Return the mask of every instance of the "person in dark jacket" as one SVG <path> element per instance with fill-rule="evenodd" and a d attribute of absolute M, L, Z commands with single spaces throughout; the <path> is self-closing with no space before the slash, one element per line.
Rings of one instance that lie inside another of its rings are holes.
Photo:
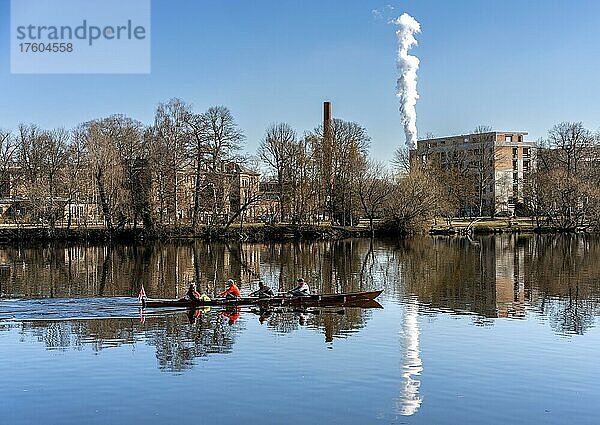
<path fill-rule="evenodd" d="M 250 296 L 257 296 L 260 298 L 266 298 L 273 297 L 274 293 L 272 289 L 261 281 L 259 281 L 259 286 L 258 290 L 255 291 L 250 294 Z"/>
<path fill-rule="evenodd" d="M 195 283 L 190 283 L 190 285 L 186 294 L 185 297 L 197 303 L 202 304 L 208 301 L 210 301 L 210 297 L 204 294 L 201 294 L 197 291 Z"/>

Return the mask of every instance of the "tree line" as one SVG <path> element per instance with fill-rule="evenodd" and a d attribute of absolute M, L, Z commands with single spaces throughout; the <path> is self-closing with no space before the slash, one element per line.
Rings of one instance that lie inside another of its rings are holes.
<path fill-rule="evenodd" d="M 190 226 L 195 232 L 209 215 L 211 224 L 228 226 L 247 209 L 261 203 L 271 206 L 268 220 L 296 224 L 324 222 L 342 226 L 367 225 L 373 233 L 376 225 L 398 232 L 418 231 L 437 218 L 451 219 L 468 211 L 483 211 L 485 190 L 495 183 L 489 165 L 500 159 L 489 136 L 491 128 L 479 125 L 474 136 L 481 147 L 468 158 L 459 150 L 448 152 L 446 167 L 411 160 L 409 152 L 399 149 L 391 165 L 371 159 L 369 152 L 371 139 L 366 129 L 356 122 L 334 119 L 300 134 L 288 123 L 269 124 L 254 156 L 244 152 L 246 138 L 230 110 L 223 106 L 213 106 L 199 113 L 183 100 L 175 98 L 157 105 L 152 123 L 146 124 L 124 115 L 115 115 L 85 122 L 70 130 L 61 129 L 45 130 L 34 124 L 22 124 L 14 131 L 0 130 L 0 193 L 7 198 L 11 187 L 19 188 L 8 215 L 16 222 L 27 222 L 53 229 L 60 225 L 70 227 L 74 221 L 71 205 L 95 205 L 105 227 L 110 231 L 139 226 L 149 231 L 170 226 Z M 523 195 L 517 209 L 518 214 L 532 217 L 538 226 L 569 228 L 600 222 L 599 137 L 579 123 L 565 123 L 554 125 L 546 139 L 538 141 L 532 162 L 537 164 L 522 180 Z M 225 177 L 227 163 L 243 164 L 262 173 L 261 190 L 248 197 L 224 218 L 231 183 Z"/>
<path fill-rule="evenodd" d="M 15 132 L 5 131 L 0 132 L 0 178 L 2 194 L 6 196 L 16 187 L 18 196 L 23 198 L 23 210 L 13 204 L 11 214 L 13 220 L 25 220 L 54 229 L 59 221 L 65 221 L 68 228 L 72 223 L 72 215 L 69 207 L 65 218 L 65 206 L 96 203 L 104 224 L 108 230 L 141 225 L 150 231 L 156 226 L 179 225 L 181 220 L 180 210 L 187 209 L 193 225 L 197 227 L 199 212 L 204 206 L 206 188 L 212 188 L 212 210 L 218 212 L 223 206 L 219 204 L 219 190 L 223 191 L 222 165 L 238 159 L 244 137 L 229 109 L 222 106 L 214 106 L 199 114 L 181 99 L 172 99 L 157 106 L 152 124 L 147 125 L 124 115 L 115 115 L 85 122 L 70 130 L 59 129 L 45 130 L 34 124 L 20 124 Z M 194 181 L 191 201 L 182 196 L 183 187 L 191 177 Z"/>
<path fill-rule="evenodd" d="M 255 156 L 243 153 L 245 136 L 228 107 L 214 106 L 200 113 L 179 98 L 158 104 L 152 123 L 148 125 L 124 115 L 114 115 L 84 122 L 72 129 L 44 129 L 34 124 L 21 124 L 15 131 L 0 131 L 0 192 L 10 206 L 3 210 L 4 218 L 20 223 L 31 223 L 53 229 L 60 225 L 70 227 L 75 222 L 71 207 L 95 204 L 104 225 L 109 231 L 140 226 L 147 230 L 168 226 L 190 226 L 197 230 L 207 212 L 214 218 L 213 223 L 228 224 L 245 208 L 267 200 L 276 206 L 272 219 L 292 223 L 327 221 L 341 225 L 355 225 L 365 214 L 373 218 L 379 213 L 374 206 L 380 199 L 373 191 L 377 183 L 387 178 L 379 172 L 371 172 L 372 164 L 368 154 L 370 139 L 365 128 L 357 123 L 335 119 L 300 136 L 288 123 L 270 124 Z M 228 162 L 263 168 L 264 190 L 251 196 L 225 219 L 218 221 L 225 211 L 230 183 L 224 176 Z"/>

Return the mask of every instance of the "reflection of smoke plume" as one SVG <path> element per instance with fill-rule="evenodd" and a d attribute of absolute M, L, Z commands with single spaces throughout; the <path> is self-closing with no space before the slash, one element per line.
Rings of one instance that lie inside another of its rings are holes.
<path fill-rule="evenodd" d="M 403 381 L 401 395 L 397 404 L 397 409 L 398 413 L 405 416 L 409 416 L 415 414 L 420 407 L 422 400 L 419 396 L 419 392 L 420 383 L 418 377 L 423 369 L 420 357 L 419 338 L 419 330 L 417 318 L 417 304 L 409 302 L 405 304 L 404 323 L 405 350 L 402 377 Z"/>
<path fill-rule="evenodd" d="M 398 50 L 397 65 L 400 75 L 397 81 L 397 96 L 400 100 L 400 111 L 402 115 L 402 120 L 406 137 L 406 144 L 409 149 L 416 148 L 417 135 L 416 120 L 416 102 L 418 98 L 417 85 L 417 72 L 419 65 L 419 59 L 415 56 L 408 55 L 408 51 L 412 46 L 417 44 L 414 34 L 420 32 L 420 24 L 408 14 L 404 13 L 394 23 L 399 26 L 396 32 L 398 41 Z"/>

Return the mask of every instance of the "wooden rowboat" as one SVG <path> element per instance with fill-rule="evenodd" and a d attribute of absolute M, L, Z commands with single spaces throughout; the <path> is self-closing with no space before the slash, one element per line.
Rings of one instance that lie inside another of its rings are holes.
<path fill-rule="evenodd" d="M 288 296 L 280 295 L 268 298 L 250 297 L 241 297 L 233 299 L 221 298 L 215 298 L 208 301 L 196 301 L 185 298 L 179 299 L 156 299 L 142 298 L 142 308 L 156 308 L 175 307 L 186 308 L 202 306 L 232 306 L 255 305 L 284 306 L 352 306 L 368 300 L 375 300 L 384 290 L 362 292 L 337 294 L 315 294 L 304 296 Z"/>

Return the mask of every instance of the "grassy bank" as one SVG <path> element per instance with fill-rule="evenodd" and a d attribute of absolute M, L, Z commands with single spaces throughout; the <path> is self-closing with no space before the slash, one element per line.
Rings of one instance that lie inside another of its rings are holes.
<path fill-rule="evenodd" d="M 429 234 L 486 234 L 509 233 L 550 233 L 569 232 L 584 231 L 584 228 L 563 229 L 548 227 L 537 227 L 533 221 L 529 218 L 513 218 L 505 217 L 491 219 L 493 218 L 483 218 L 474 219 L 453 219 L 449 225 L 444 220 L 440 220 L 430 223 Z"/>

